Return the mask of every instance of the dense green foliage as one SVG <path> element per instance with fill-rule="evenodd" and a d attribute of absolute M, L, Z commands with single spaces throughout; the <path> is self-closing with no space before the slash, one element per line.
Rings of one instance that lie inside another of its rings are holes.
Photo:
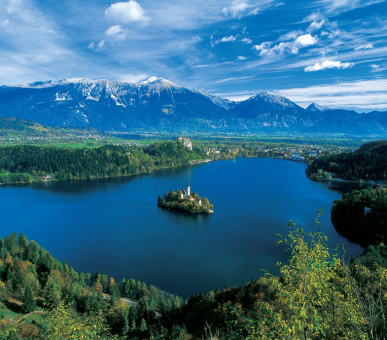
<path fill-rule="evenodd" d="M 0 173 L 0 184 L 5 184 L 24 183 L 31 183 L 34 181 L 34 177 L 30 174 L 26 173 L 12 173 L 8 172 L 6 173 Z"/>
<path fill-rule="evenodd" d="M 338 232 L 350 240 L 359 243 L 363 245 L 376 244 L 380 242 L 386 242 L 387 238 L 387 189 L 383 188 L 376 189 L 372 188 L 368 188 L 361 190 L 356 190 L 350 193 L 345 194 L 342 198 L 333 202 L 331 213 L 332 222 Z"/>
<path fill-rule="evenodd" d="M 231 340 L 248 339 L 252 340 L 291 339 L 384 339 L 387 332 L 387 269 L 379 264 L 386 260 L 377 261 L 370 266 L 366 266 L 365 256 L 385 257 L 387 248 L 383 245 L 368 249 L 360 259 L 349 266 L 335 254 L 330 253 L 326 245 L 327 238 L 320 232 L 306 233 L 291 222 L 288 237 L 280 237 L 279 243 L 286 244 L 290 256 L 288 262 L 280 265 L 280 278 L 268 274 L 257 280 L 253 280 L 244 286 L 193 295 L 185 304 L 178 298 L 134 280 L 123 280 L 119 283 L 98 271 L 94 274 L 77 273 L 68 264 L 57 261 L 34 241 L 29 242 L 25 236 L 14 233 L 0 240 L 0 299 L 9 306 L 11 301 L 22 300 L 22 308 L 27 314 L 23 317 L 5 318 L 0 316 L 0 339 L 136 339 L 171 340 L 218 339 Z M 34 312 L 35 306 L 30 306 L 31 301 L 37 301 L 38 310 Z M 125 301 L 121 296 L 131 297 L 130 304 Z M 316 229 L 319 224 L 316 218 Z"/>
<path fill-rule="evenodd" d="M 28 318 L 19 318 L 14 322 L 0 317 L 0 339 L 12 339 L 31 338 L 22 334 L 38 334 L 41 339 L 55 339 L 54 334 L 62 334 L 65 339 L 77 339 L 88 333 L 87 339 L 95 339 L 98 335 L 107 338 L 114 334 L 119 335 L 130 335 L 130 337 L 139 339 L 148 338 L 149 332 L 159 332 L 161 322 L 165 325 L 169 325 L 170 321 L 179 309 L 182 302 L 181 298 L 159 290 L 153 286 L 148 286 L 144 283 L 133 279 L 122 279 L 119 283 L 98 271 L 94 274 L 86 273 L 77 273 L 66 261 L 62 263 L 55 259 L 34 241 L 29 242 L 23 234 L 18 235 L 14 233 L 4 239 L 0 238 L 0 303 L 27 314 Z M 14 301 L 21 301 L 21 307 L 16 306 Z M 166 335 L 169 330 L 165 329 Z"/>
<path fill-rule="evenodd" d="M 366 179 L 375 180 L 383 180 L 387 179 L 387 141 L 380 141 L 365 144 L 356 151 L 354 152 L 347 152 L 336 154 L 325 154 L 321 155 L 310 163 L 307 168 L 306 172 L 308 176 L 316 176 L 319 169 L 323 169 L 325 171 L 334 173 L 340 177 L 345 179 L 352 180 Z"/>
<path fill-rule="evenodd" d="M 162 199 L 159 195 L 158 200 L 158 206 L 168 209 L 177 210 L 193 213 L 212 213 L 213 206 L 207 198 L 201 198 L 197 193 L 193 193 L 190 197 L 181 198 L 180 193 L 179 195 L 179 190 L 175 191 L 171 191 L 165 194 Z"/>
<path fill-rule="evenodd" d="M 324 181 L 328 181 L 332 180 L 333 177 L 329 172 L 325 171 L 321 170 L 323 169 L 318 169 L 316 173 L 312 173 L 310 176 L 311 179 L 315 180 Z"/>
<path fill-rule="evenodd" d="M 30 287 L 29 288 L 28 284 L 24 291 L 22 298 L 22 309 L 23 313 L 30 313 L 36 310 L 37 306 L 36 305 L 36 301 L 35 301 L 33 293 Z"/>
<path fill-rule="evenodd" d="M 352 260 L 352 263 L 364 266 L 370 269 L 374 269 L 378 267 L 382 267 L 387 268 L 387 246 L 383 243 L 376 245 L 371 245 L 367 246 L 362 254 L 356 258 Z"/>
<path fill-rule="evenodd" d="M 60 180 L 84 179 L 123 176 L 151 172 L 158 168 L 170 167 L 189 164 L 191 161 L 203 159 L 206 154 L 197 148 L 191 151 L 176 141 L 155 143 L 144 149 L 125 146 L 104 146 L 94 149 L 82 149 L 30 146 L 26 145 L 0 148 L 0 183 L 31 182 L 33 177 L 40 182 L 43 176 L 49 175 L 53 178 Z"/>

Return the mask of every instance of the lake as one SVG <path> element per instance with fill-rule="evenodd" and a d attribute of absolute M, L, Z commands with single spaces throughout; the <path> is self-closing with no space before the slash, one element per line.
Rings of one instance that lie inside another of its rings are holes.
<path fill-rule="evenodd" d="M 187 297 L 197 292 L 202 293 L 210 289 L 243 284 L 259 276 L 257 270 L 262 267 L 273 273 L 278 273 L 277 262 L 286 260 L 283 247 L 277 247 L 275 233 L 287 234 L 290 219 L 306 230 L 314 230 L 314 219 L 318 209 L 323 208 L 326 213 L 318 229 L 327 234 L 332 250 L 337 244 L 344 245 L 351 256 L 356 256 L 362 251 L 362 247 L 350 243 L 337 234 L 330 221 L 330 208 L 333 201 L 351 188 L 349 183 L 337 183 L 313 182 L 305 176 L 305 164 L 275 159 L 243 158 L 235 160 L 210 162 L 199 166 L 163 170 L 147 175 L 122 178 L 84 181 L 39 183 L 31 185 L 0 187 L 1 236 L 4 237 L 14 231 L 24 233 L 28 239 L 36 241 L 62 262 L 65 258 L 77 271 L 96 273 L 97 269 L 119 280 L 123 277 L 144 281 L 172 293 Z M 188 179 L 192 190 L 203 197 L 207 197 L 214 206 L 215 213 L 210 215 L 194 215 L 164 210 L 157 207 L 157 196 L 184 187 Z"/>

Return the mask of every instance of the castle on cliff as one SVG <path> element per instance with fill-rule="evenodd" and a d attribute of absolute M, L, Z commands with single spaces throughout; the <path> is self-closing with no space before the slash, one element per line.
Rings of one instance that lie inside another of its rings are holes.
<path fill-rule="evenodd" d="M 184 137 L 178 137 L 177 140 L 178 142 L 183 144 L 186 148 L 192 151 L 192 142 L 190 138 Z"/>

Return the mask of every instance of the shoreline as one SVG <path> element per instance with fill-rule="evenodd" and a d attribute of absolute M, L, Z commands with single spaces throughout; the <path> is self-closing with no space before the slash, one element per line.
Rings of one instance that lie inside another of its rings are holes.
<path fill-rule="evenodd" d="M 171 169 L 180 167 L 185 166 L 189 166 L 198 165 L 214 161 L 215 160 L 209 159 L 201 160 L 190 161 L 188 164 L 174 165 L 167 167 L 158 167 L 154 169 L 150 172 L 138 172 L 130 174 L 126 174 L 113 176 L 106 176 L 102 177 L 96 176 L 92 176 L 89 178 L 80 178 L 64 179 L 62 180 L 54 178 L 50 179 L 45 179 L 41 178 L 41 179 L 34 178 L 34 180 L 28 182 L 22 181 L 13 182 L 5 183 L 0 183 L 0 186 L 19 184 L 47 183 L 52 182 L 67 182 L 83 180 L 91 180 L 106 179 L 113 178 L 128 177 L 133 176 L 150 174 L 156 171 L 160 170 Z M 32 176 L 31 174 L 27 173 L 9 173 L 12 174 L 26 174 Z M 42 175 L 38 177 L 43 177 Z"/>
<path fill-rule="evenodd" d="M 210 214 L 214 213 L 214 210 L 210 209 L 207 211 L 200 211 L 186 210 L 175 207 L 170 207 L 160 204 L 158 204 L 158 207 L 162 208 L 160 209 L 175 211 L 181 212 L 193 215 L 202 214 Z"/>

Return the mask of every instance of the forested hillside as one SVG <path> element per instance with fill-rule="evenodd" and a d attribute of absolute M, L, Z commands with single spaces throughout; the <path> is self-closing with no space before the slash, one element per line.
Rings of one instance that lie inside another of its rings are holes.
<path fill-rule="evenodd" d="M 84 179 L 123 176 L 144 173 L 149 173 L 156 169 L 184 165 L 188 165 L 191 161 L 205 159 L 205 153 L 196 147 L 191 151 L 182 144 L 176 141 L 154 143 L 147 148 L 109 145 L 94 149 L 81 149 L 34 146 L 24 145 L 0 148 L 0 183 L 11 183 L 41 181 L 43 176 L 49 176 L 53 179 L 61 180 Z"/>
<path fill-rule="evenodd" d="M 365 245 L 378 244 L 382 242 L 386 243 L 387 239 L 387 188 L 367 188 L 362 190 L 355 190 L 350 193 L 345 194 L 342 198 L 333 202 L 331 213 L 332 222 L 339 233 L 351 241 Z"/>
<path fill-rule="evenodd" d="M 81 128 L 72 127 L 70 128 L 61 128 L 49 127 L 45 126 L 33 121 L 20 118 L 10 117 L 0 117 L 0 137 L 47 137 L 52 136 L 59 137 L 64 135 L 73 134 L 77 135 L 86 134 L 102 135 L 102 133 L 92 128 L 87 127 Z"/>
<path fill-rule="evenodd" d="M 155 287 L 133 279 L 123 279 L 116 283 L 113 278 L 99 272 L 93 273 L 77 273 L 66 261 L 62 263 L 52 257 L 49 252 L 42 248 L 34 241 L 30 241 L 22 234 L 13 233 L 4 239 L 0 237 L 0 339 L 94 339 L 98 338 L 105 339 L 115 334 L 145 339 L 153 329 L 158 329 L 161 316 L 168 322 L 168 318 L 172 317 L 180 307 L 182 300 L 178 297 L 169 294 L 159 290 Z M 26 314 L 22 319 L 19 315 L 15 321 L 6 316 L 11 312 Z M 177 325 L 173 331 L 178 332 L 182 331 Z"/>
<path fill-rule="evenodd" d="M 331 218 L 336 230 L 343 236 L 353 242 L 358 243 L 364 246 L 377 244 L 381 242 L 386 242 L 387 238 L 387 189 L 383 187 L 387 178 L 387 141 L 376 141 L 364 144 L 357 150 L 353 152 L 346 152 L 335 154 L 323 154 L 309 164 L 306 170 L 307 175 L 312 179 L 325 180 L 332 180 L 332 174 L 341 178 L 349 180 L 366 180 L 381 181 L 380 188 L 366 188 L 362 190 L 355 190 L 346 194 L 340 199 L 334 201 L 331 210 Z"/>
<path fill-rule="evenodd" d="M 212 291 L 200 295 L 196 294 L 185 303 L 179 298 L 132 279 L 116 281 L 98 272 L 91 274 L 78 273 L 66 262 L 57 261 L 34 241 L 29 242 L 23 234 L 12 234 L 0 240 L 0 301 L 0 339 L 7 339 L 126 339 L 180 340 L 199 339 L 267 339 L 384 339 L 387 332 L 387 276 L 386 261 L 379 258 L 385 254 L 384 246 L 370 249 L 351 266 L 328 251 L 325 235 L 317 232 L 308 234 L 291 223 L 288 237 L 280 237 L 279 242 L 285 244 L 290 254 L 289 262 L 280 266 L 280 278 L 268 274 L 258 280 L 253 280 L 244 286 Z M 373 258 L 379 259 L 374 265 L 368 265 Z"/>
<path fill-rule="evenodd" d="M 307 168 L 306 172 L 309 177 L 317 174 L 318 170 L 322 169 L 327 172 L 332 172 L 343 179 L 354 180 L 364 179 L 379 180 L 383 180 L 387 179 L 387 141 L 378 141 L 365 144 L 356 151 L 337 154 L 323 154 L 309 164 Z"/>

